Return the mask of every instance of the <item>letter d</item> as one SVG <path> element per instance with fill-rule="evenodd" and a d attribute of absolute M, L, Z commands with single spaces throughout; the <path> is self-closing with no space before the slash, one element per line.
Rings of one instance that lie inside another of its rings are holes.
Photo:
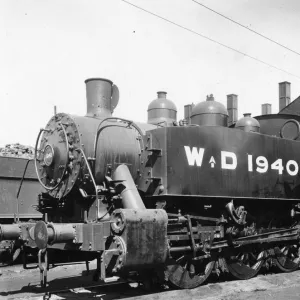
<path fill-rule="evenodd" d="M 221 152 L 221 168 L 224 169 L 228 169 L 232 170 L 236 169 L 237 165 L 237 159 L 236 154 L 232 152 L 222 151 Z"/>

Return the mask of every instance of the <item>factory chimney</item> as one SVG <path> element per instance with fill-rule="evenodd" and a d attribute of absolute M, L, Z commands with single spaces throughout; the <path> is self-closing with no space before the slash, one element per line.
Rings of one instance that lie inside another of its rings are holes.
<path fill-rule="evenodd" d="M 227 95 L 227 108 L 229 116 L 228 121 L 228 126 L 230 126 L 235 123 L 237 122 L 238 118 L 238 95 L 234 94 L 231 94 Z"/>
<path fill-rule="evenodd" d="M 99 78 L 92 78 L 85 80 L 86 88 L 87 112 L 86 116 L 97 118 L 104 118 L 112 116 L 112 112 L 113 112 L 118 103 L 119 97 L 119 91 L 116 85 L 113 84 L 113 82 L 107 79 Z"/>
<path fill-rule="evenodd" d="M 290 103 L 291 93 L 291 86 L 290 82 L 284 81 L 286 82 L 283 82 L 279 83 L 279 111 L 280 111 L 284 108 Z"/>
<path fill-rule="evenodd" d="M 261 115 L 265 115 L 272 114 L 272 105 L 268 103 L 264 103 L 266 104 L 262 104 L 261 107 Z"/>

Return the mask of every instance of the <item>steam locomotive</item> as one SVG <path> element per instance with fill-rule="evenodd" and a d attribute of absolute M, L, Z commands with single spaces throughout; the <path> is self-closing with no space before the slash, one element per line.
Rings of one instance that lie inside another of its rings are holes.
<path fill-rule="evenodd" d="M 300 202 L 299 158 L 300 148 L 299 137 L 300 129 L 298 116 L 285 113 L 261 116 L 255 119 L 248 115 L 234 123 L 231 118 L 237 113 L 234 104 L 228 110 L 211 96 L 205 101 L 193 106 L 187 106 L 186 111 L 191 113 L 185 120 L 177 123 L 175 104 L 166 98 L 166 92 L 158 92 L 158 99 L 151 102 L 148 108 L 148 124 L 142 124 L 112 116 L 119 99 L 118 87 L 106 79 L 93 78 L 85 81 L 87 97 L 87 115 L 75 116 L 63 113 L 55 114 L 38 135 L 35 150 L 36 171 L 41 185 L 45 190 L 38 198 L 38 210 L 44 218 L 33 225 L 0 225 L 0 239 L 20 239 L 27 245 L 39 248 L 39 263 L 42 284 L 46 285 L 48 254 L 49 249 L 55 248 L 93 254 L 97 261 L 97 267 L 93 279 L 106 281 L 111 277 L 165 280 L 177 288 L 194 288 L 205 282 L 212 272 L 228 272 L 237 279 L 248 279 L 256 275 L 268 259 L 283 272 L 291 272 L 299 267 L 299 224 Z M 228 102 L 235 103 L 237 98 L 232 95 Z M 228 111 L 232 122 L 228 125 Z"/>

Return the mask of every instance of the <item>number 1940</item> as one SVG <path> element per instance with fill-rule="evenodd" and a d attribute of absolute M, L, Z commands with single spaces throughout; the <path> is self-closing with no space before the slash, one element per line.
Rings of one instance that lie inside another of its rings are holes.
<path fill-rule="evenodd" d="M 294 160 L 289 160 L 284 167 L 282 159 L 277 159 L 277 160 L 273 162 L 270 166 L 271 170 L 277 170 L 279 175 L 283 174 L 284 168 L 290 176 L 294 176 L 298 174 L 299 168 L 298 163 Z M 258 173 L 265 173 L 267 172 L 269 168 L 269 163 L 266 157 L 262 156 L 258 156 L 255 160 L 254 162 L 253 157 L 253 156 L 248 154 L 248 170 L 249 172 L 253 172 L 254 168 Z"/>

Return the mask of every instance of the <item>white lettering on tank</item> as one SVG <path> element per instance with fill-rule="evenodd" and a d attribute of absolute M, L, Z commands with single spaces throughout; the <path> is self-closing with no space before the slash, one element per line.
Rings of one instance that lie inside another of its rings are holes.
<path fill-rule="evenodd" d="M 211 168 L 214 168 L 215 163 L 216 164 L 215 160 L 213 156 L 212 155 L 209 162 L 211 166 Z"/>
<path fill-rule="evenodd" d="M 290 176 L 294 176 L 297 175 L 298 171 L 299 171 L 299 167 L 296 161 L 292 160 L 289 160 L 286 165 L 286 169 L 287 171 Z M 292 168 L 290 167 L 293 166 Z"/>
<path fill-rule="evenodd" d="M 226 169 L 235 170 L 237 166 L 237 159 L 236 154 L 232 152 L 222 151 L 221 152 L 221 167 L 222 169 Z"/>
<path fill-rule="evenodd" d="M 267 172 L 268 168 L 268 159 L 267 161 L 266 157 L 262 156 L 258 156 L 256 159 L 256 164 L 257 166 L 256 171 L 260 173 L 264 173 Z"/>
<path fill-rule="evenodd" d="M 203 157 L 205 149 L 203 148 L 199 148 L 199 150 L 197 150 L 197 147 L 193 147 L 191 151 L 191 148 L 188 146 L 184 146 L 184 147 L 186 154 L 188 162 L 188 163 L 190 166 L 194 166 L 195 164 L 195 162 L 198 167 L 201 167 L 203 159 Z"/>
<path fill-rule="evenodd" d="M 253 171 L 253 166 L 252 155 L 248 154 L 248 171 L 251 172 Z"/>
<path fill-rule="evenodd" d="M 271 164 L 271 169 L 276 170 L 278 170 L 278 174 L 281 175 L 283 174 L 284 167 L 283 166 L 282 159 L 277 159 L 276 161 Z"/>

